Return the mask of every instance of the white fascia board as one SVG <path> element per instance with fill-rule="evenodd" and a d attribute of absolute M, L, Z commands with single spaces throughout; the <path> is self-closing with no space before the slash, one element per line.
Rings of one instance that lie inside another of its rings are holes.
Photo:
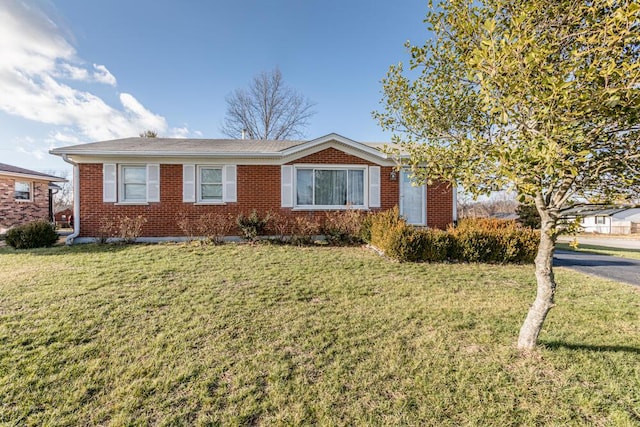
<path fill-rule="evenodd" d="M 379 159 L 386 160 L 389 158 L 386 154 L 376 149 L 334 133 L 332 133 L 327 135 L 284 150 L 281 152 L 283 157 L 288 157 L 297 155 L 299 153 L 319 147 L 322 147 L 314 152 L 321 151 L 326 146 L 331 144 L 333 141 L 345 146 L 370 155 Z M 346 151 L 342 148 L 337 148 L 343 151 Z M 331 145 L 336 149 L 335 145 Z M 295 156 L 299 158 L 303 156 Z M 359 157 L 363 157 L 360 154 Z"/>
<path fill-rule="evenodd" d="M 297 151 L 283 156 L 283 164 L 294 162 L 299 159 L 319 152 L 329 148 L 333 148 L 335 149 L 381 166 L 394 166 L 395 164 L 394 160 L 383 153 L 377 150 L 359 144 L 355 147 L 350 145 L 346 145 L 332 140 L 319 145 L 310 146 L 304 150 Z M 363 147 L 364 147 L 370 150 L 365 151 L 361 149 Z"/>

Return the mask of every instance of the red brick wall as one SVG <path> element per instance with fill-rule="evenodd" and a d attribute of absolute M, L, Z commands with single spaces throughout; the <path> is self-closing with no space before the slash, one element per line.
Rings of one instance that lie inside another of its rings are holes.
<path fill-rule="evenodd" d="M 427 187 L 427 224 L 429 227 L 445 229 L 448 225 L 452 223 L 453 217 L 453 193 L 451 185 L 444 183 L 435 183 Z"/>
<path fill-rule="evenodd" d="M 3 176 L 0 176 L 0 229 L 6 229 L 33 221 L 38 220 L 48 220 L 49 212 L 49 203 L 48 182 L 33 181 L 28 179 L 18 179 L 16 180 L 32 182 L 32 201 L 16 201 L 14 196 L 15 190 L 15 178 Z"/>
<path fill-rule="evenodd" d="M 249 214 L 255 208 L 260 214 L 270 211 L 287 217 L 302 216 L 322 220 L 325 216 L 325 211 L 293 211 L 289 208 L 280 208 L 281 180 L 281 167 L 277 165 L 237 165 L 237 203 L 228 203 L 224 205 L 196 205 L 182 202 L 182 165 L 161 164 L 160 171 L 161 202 L 147 205 L 120 205 L 102 202 L 102 164 L 80 164 L 80 197 L 81 237 L 94 237 L 100 235 L 99 229 L 103 218 L 124 216 L 135 217 L 141 214 L 148 219 L 143 228 L 143 236 L 154 237 L 180 236 L 185 235 L 177 223 L 178 217 L 186 217 L 194 221 L 207 212 L 237 215 L 241 213 Z M 375 164 L 332 148 L 322 151 L 294 161 L 289 164 L 307 163 L 324 164 Z M 383 210 L 391 208 L 399 202 L 399 181 L 390 181 L 391 167 L 381 167 L 381 209 L 375 210 Z M 450 200 L 447 213 L 437 214 L 444 226 L 451 221 L 451 194 L 447 199 L 445 193 L 437 192 L 433 194 L 436 202 L 427 202 L 445 206 L 444 200 Z M 448 219 L 445 223 L 443 218 L 448 215 Z M 237 235 L 237 229 L 232 233 Z"/>

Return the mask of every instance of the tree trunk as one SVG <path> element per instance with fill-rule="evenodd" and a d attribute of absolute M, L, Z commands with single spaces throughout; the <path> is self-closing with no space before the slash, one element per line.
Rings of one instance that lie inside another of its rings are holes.
<path fill-rule="evenodd" d="M 557 220 L 546 213 L 541 212 L 542 220 L 540 242 L 537 255 L 535 259 L 535 272 L 537 283 L 537 292 L 536 297 L 520 330 L 517 348 L 525 350 L 533 350 L 536 346 L 538 337 L 543 325 L 545 319 L 549 311 L 554 305 L 554 297 L 556 286 L 552 265 L 556 239 L 556 224 Z"/>

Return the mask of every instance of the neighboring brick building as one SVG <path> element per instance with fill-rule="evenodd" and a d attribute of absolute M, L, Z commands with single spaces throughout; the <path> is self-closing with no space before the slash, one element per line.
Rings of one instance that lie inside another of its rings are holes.
<path fill-rule="evenodd" d="M 36 220 L 52 220 L 53 216 L 52 207 L 52 195 L 51 186 L 53 182 L 63 182 L 65 179 L 34 171 L 0 163 L 0 233 L 4 233 L 9 228 Z"/>
<path fill-rule="evenodd" d="M 76 219 L 78 238 L 93 238 L 99 236 L 101 225 L 115 218 L 144 216 L 147 220 L 142 229 L 142 237 L 153 238 L 185 237 L 178 223 L 178 218 L 195 220 L 205 213 L 248 214 L 254 209 L 262 214 L 269 211 L 288 217 L 301 216 L 322 220 L 327 211 L 349 209 L 377 211 L 399 206 L 402 214 L 413 224 L 444 228 L 455 220 L 455 192 L 450 185 L 442 183 L 425 188 L 412 186 L 407 173 L 395 171 L 395 161 L 380 150 L 382 144 L 359 143 L 335 134 L 308 141 L 207 140 L 203 139 L 133 138 L 98 142 L 54 149 L 52 153 L 77 164 L 79 192 L 74 199 L 78 205 Z"/>

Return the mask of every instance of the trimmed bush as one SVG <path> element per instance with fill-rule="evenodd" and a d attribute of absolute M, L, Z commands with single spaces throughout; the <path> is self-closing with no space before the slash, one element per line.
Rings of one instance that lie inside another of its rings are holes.
<path fill-rule="evenodd" d="M 54 225 L 46 221 L 37 221 L 15 227 L 7 231 L 5 238 L 6 243 L 16 249 L 27 249 L 52 246 L 56 242 L 58 238 Z"/>
<path fill-rule="evenodd" d="M 532 263 L 535 257 L 539 241 L 539 233 L 533 230 L 523 228 L 514 221 L 486 219 L 462 220 L 457 228 L 451 227 L 447 231 L 415 228 L 407 224 L 399 215 L 398 208 L 374 215 L 371 220 L 371 244 L 384 251 L 387 256 L 402 261 L 440 262 L 447 260 L 466 262 L 499 263 Z"/>
<path fill-rule="evenodd" d="M 523 227 L 515 221 L 481 218 L 467 219 L 460 221 L 457 227 L 447 230 L 453 238 L 453 243 L 450 255 L 452 259 L 468 262 L 501 263 L 531 263 L 535 258 L 539 241 L 539 232 Z"/>

